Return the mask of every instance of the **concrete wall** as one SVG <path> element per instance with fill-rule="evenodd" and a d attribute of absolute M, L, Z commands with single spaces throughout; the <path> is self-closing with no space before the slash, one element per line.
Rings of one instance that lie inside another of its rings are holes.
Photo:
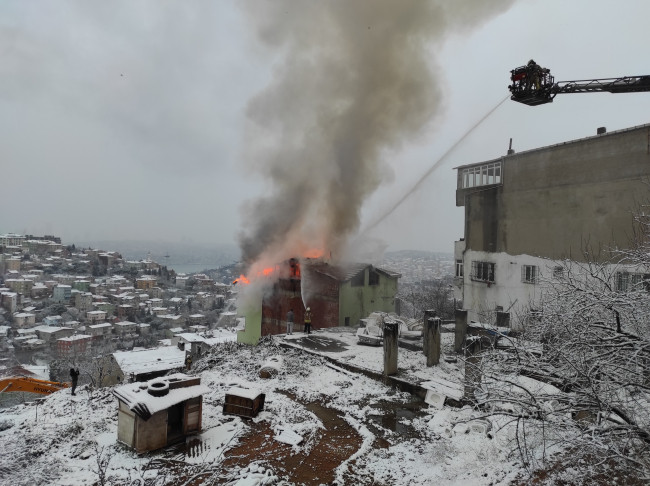
<path fill-rule="evenodd" d="M 544 280 L 551 277 L 556 263 L 550 260 L 524 255 L 513 256 L 503 253 L 478 252 L 469 250 L 464 253 L 463 306 L 468 312 L 468 322 L 474 321 L 490 324 L 496 324 L 496 307 L 501 307 L 505 311 L 510 313 L 514 328 L 518 327 L 515 317 L 520 315 L 530 307 L 535 307 L 536 303 L 540 302 L 544 294 Z M 471 271 L 471 263 L 473 261 L 487 261 L 495 264 L 494 282 L 489 285 L 485 282 L 472 280 Z M 534 265 L 538 267 L 541 277 L 537 283 L 522 283 L 522 269 L 523 265 Z"/>
<path fill-rule="evenodd" d="M 588 245 L 594 249 L 628 245 L 632 227 L 632 212 L 638 203 L 647 200 L 648 188 L 645 183 L 650 177 L 650 125 L 639 127 L 503 157 L 503 181 L 501 185 L 457 190 L 457 204 L 465 206 L 465 242 L 469 250 L 504 253 L 515 255 L 525 254 L 555 259 L 568 258 L 580 261 L 584 250 Z"/>
<path fill-rule="evenodd" d="M 358 326 L 361 318 L 367 317 L 370 313 L 378 311 L 385 312 L 395 312 L 395 298 L 397 291 L 398 279 L 394 277 L 390 277 L 381 271 L 377 272 L 379 276 L 379 283 L 376 285 L 369 285 L 369 274 L 370 266 L 364 270 L 364 286 L 352 286 L 352 281 L 347 281 L 341 284 L 339 294 L 339 326 L 345 326 L 347 317 L 349 326 Z"/>
<path fill-rule="evenodd" d="M 134 413 L 128 408 L 124 402 L 118 400 L 119 404 L 118 413 L 118 441 L 119 441 L 130 447 L 135 447 L 135 421 L 136 417 Z"/>
<path fill-rule="evenodd" d="M 165 409 L 154 414 L 146 421 L 136 416 L 135 425 L 135 448 L 138 453 L 159 449 L 167 445 L 167 419 L 168 411 Z"/>

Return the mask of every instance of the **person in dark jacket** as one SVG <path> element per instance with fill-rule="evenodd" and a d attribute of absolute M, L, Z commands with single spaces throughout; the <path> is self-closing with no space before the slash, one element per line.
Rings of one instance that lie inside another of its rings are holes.
<path fill-rule="evenodd" d="M 77 385 L 78 381 L 78 377 L 80 373 L 78 369 L 71 368 L 70 371 L 70 375 L 72 383 L 71 394 L 76 396 L 75 392 Z"/>

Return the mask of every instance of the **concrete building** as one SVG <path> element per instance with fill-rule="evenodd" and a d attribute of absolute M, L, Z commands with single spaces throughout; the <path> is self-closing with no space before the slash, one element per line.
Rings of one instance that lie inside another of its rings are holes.
<path fill-rule="evenodd" d="M 11 289 L 14 292 L 28 296 L 31 295 L 31 290 L 35 283 L 31 279 L 19 278 L 11 278 L 5 280 L 5 285 Z"/>
<path fill-rule="evenodd" d="M 33 326 L 35 323 L 35 318 L 36 318 L 35 314 L 24 312 L 20 313 L 13 314 L 13 319 L 14 327 L 18 327 L 23 328 Z"/>
<path fill-rule="evenodd" d="M 18 302 L 18 295 L 14 292 L 4 291 L 0 293 L 0 298 L 2 307 L 12 313 L 17 310 Z"/>
<path fill-rule="evenodd" d="M 75 294 L 74 306 L 81 312 L 86 313 L 93 309 L 93 295 L 89 292 L 79 292 Z"/>
<path fill-rule="evenodd" d="M 10 233 L 6 234 L 0 235 L 0 247 L 7 247 L 11 246 L 15 247 L 16 246 L 21 247 L 23 242 L 27 238 L 24 236 Z"/>
<path fill-rule="evenodd" d="M 122 321 L 114 324 L 114 330 L 117 335 L 121 337 L 124 337 L 128 335 L 136 335 L 137 324 L 133 322 L 126 321 Z"/>
<path fill-rule="evenodd" d="M 6 271 L 20 271 L 21 267 L 21 260 L 22 259 L 13 257 L 5 260 L 5 267 Z"/>
<path fill-rule="evenodd" d="M 603 261 L 610 256 L 609 249 L 630 248 L 634 213 L 640 203 L 648 200 L 648 181 L 650 177 L 650 124 L 609 133 L 599 130 L 599 135 L 518 153 L 512 153 L 493 160 L 457 167 L 456 205 L 465 209 L 464 238 L 455 243 L 456 274 L 455 297 L 463 302 L 470 321 L 494 323 L 497 317 L 505 321 L 536 307 L 544 293 L 543 281 L 557 277 L 562 268 L 559 263 L 563 261 L 584 261 L 586 252 Z"/>
<path fill-rule="evenodd" d="M 91 323 L 97 323 L 104 322 L 106 319 L 107 314 L 105 311 L 99 310 L 94 310 L 92 311 L 87 311 L 86 316 L 87 320 Z"/>
<path fill-rule="evenodd" d="M 70 300 L 71 294 L 72 289 L 70 285 L 60 284 L 53 288 L 53 292 L 52 299 L 55 302 L 62 303 L 66 303 Z"/>
<path fill-rule="evenodd" d="M 90 335 L 95 339 L 100 339 L 105 338 L 112 335 L 113 331 L 113 324 L 109 322 L 103 322 L 105 323 L 93 324 L 86 326 L 86 333 Z"/>
<path fill-rule="evenodd" d="M 152 276 L 143 276 L 135 279 L 135 288 L 138 289 L 147 291 L 153 288 L 157 285 L 157 279 Z"/>

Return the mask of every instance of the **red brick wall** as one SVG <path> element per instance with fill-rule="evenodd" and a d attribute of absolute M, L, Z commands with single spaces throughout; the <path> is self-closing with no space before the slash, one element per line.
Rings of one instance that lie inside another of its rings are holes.
<path fill-rule="evenodd" d="M 271 294 L 263 298 L 261 336 L 269 335 L 282 334 L 286 332 L 286 316 L 290 308 L 294 310 L 294 332 L 300 332 L 304 331 L 304 307 L 301 292 L 301 279 L 280 279 L 274 286 Z M 339 316 L 338 291 L 338 283 L 335 279 L 318 274 L 311 274 L 308 279 L 310 287 L 307 298 L 307 304 L 312 310 L 312 329 L 317 329 L 338 326 Z"/>

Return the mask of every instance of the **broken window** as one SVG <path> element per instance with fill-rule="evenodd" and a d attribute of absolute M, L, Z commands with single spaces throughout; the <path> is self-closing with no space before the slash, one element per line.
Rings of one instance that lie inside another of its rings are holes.
<path fill-rule="evenodd" d="M 495 264 L 490 262 L 472 261 L 472 275 L 471 273 L 472 280 L 482 281 L 491 283 L 495 281 Z"/>
<path fill-rule="evenodd" d="M 365 280 L 365 271 L 366 270 L 362 271 L 356 275 L 351 279 L 351 286 L 353 287 L 357 287 L 364 286 Z"/>
<path fill-rule="evenodd" d="M 534 284 L 538 282 L 539 274 L 539 270 L 537 266 L 533 265 L 523 265 L 522 268 L 522 282 L 526 283 L 530 283 Z"/>

